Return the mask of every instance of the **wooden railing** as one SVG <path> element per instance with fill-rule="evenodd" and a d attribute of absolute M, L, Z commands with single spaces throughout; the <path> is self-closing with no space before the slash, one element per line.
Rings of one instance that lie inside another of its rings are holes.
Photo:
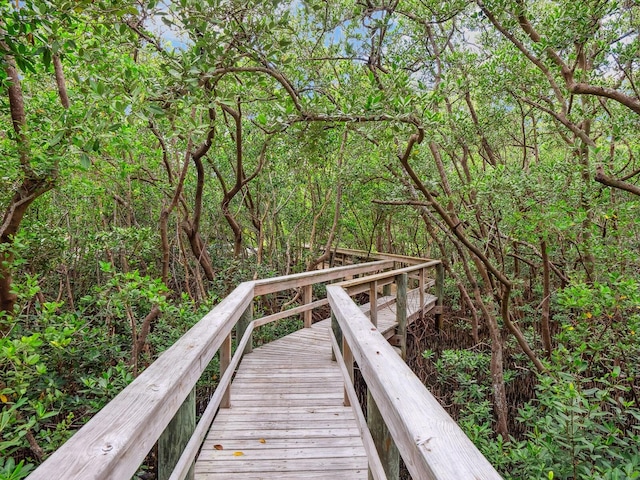
<path fill-rule="evenodd" d="M 462 455 L 469 460 L 469 472 L 488 471 L 486 461 L 415 377 L 389 344 L 378 334 L 373 345 L 366 346 L 374 330 L 366 317 L 352 301 L 344 287 L 356 288 L 362 283 L 353 276 L 369 274 L 368 281 L 383 286 L 385 279 L 418 271 L 419 288 L 428 288 L 424 272 L 426 268 L 439 268 L 439 261 L 416 261 L 395 256 L 371 262 L 242 283 L 172 346 L 27 478 L 34 480 L 73 479 L 128 479 L 136 473 L 150 450 L 158 443 L 158 476 L 160 480 L 191 478 L 193 462 L 218 409 L 230 406 L 229 385 L 243 354 L 252 350 L 252 333 L 255 328 L 288 316 L 302 314 L 305 328 L 311 326 L 311 311 L 330 302 L 343 335 L 342 344 L 346 352 L 353 352 L 353 357 L 360 367 L 366 382 L 402 456 L 412 472 L 422 472 L 413 478 L 499 478 L 474 476 L 424 476 L 449 468 L 458 473 L 460 461 L 434 467 L 428 458 L 432 443 L 440 453 L 444 444 L 453 447 L 450 458 Z M 259 319 L 253 319 L 253 297 L 295 288 L 303 288 L 303 305 Z M 195 425 L 195 384 L 218 351 L 220 355 L 220 377 L 219 384 L 199 422 Z M 312 300 L 312 285 L 346 279 L 351 283 L 327 287 L 328 299 Z M 338 353 L 338 360 L 347 374 L 345 388 L 354 395 L 349 373 L 354 364 L 345 353 L 344 358 Z M 370 469 L 379 479 L 382 462 L 368 447 Z M 406 270 L 389 272 L 398 262 L 416 266 Z M 236 328 L 237 349 L 232 356 L 232 332 Z M 443 440 L 438 435 L 453 432 L 453 441 Z M 371 436 L 363 426 L 365 446 Z M 441 463 L 442 454 L 432 457 Z M 417 437 L 410 441 L 418 432 L 427 438 Z M 397 383 L 406 378 L 408 385 Z"/>
<path fill-rule="evenodd" d="M 334 247 L 330 253 L 330 259 L 329 261 L 332 266 L 336 263 L 342 265 L 349 264 L 353 264 L 355 259 L 368 261 L 381 260 L 393 260 L 402 264 L 415 265 L 424 263 L 425 259 L 421 257 L 415 257 L 396 254 L 373 252 L 368 252 L 363 250 L 351 249 L 339 247 Z"/>
<path fill-rule="evenodd" d="M 367 386 L 367 427 L 381 461 L 379 465 L 370 463 L 371 478 L 398 479 L 400 455 L 414 479 L 437 480 L 452 479 L 501 479 L 499 475 L 396 352 L 377 329 L 372 327 L 372 322 L 351 299 L 348 289 L 358 285 L 369 285 L 373 294 L 377 282 L 395 277 L 398 287 L 398 303 L 403 295 L 401 290 L 406 283 L 408 271 L 412 271 L 412 267 L 327 286 L 327 292 L 334 322 L 332 333 L 334 353 L 346 370 L 345 397 L 353 389 L 354 363 L 358 365 L 361 374 Z M 373 448 L 367 445 L 368 436 L 363 436 L 368 453 Z M 400 312 L 404 309 L 399 304 L 396 311 Z M 414 268 L 426 268 L 426 263 Z"/>

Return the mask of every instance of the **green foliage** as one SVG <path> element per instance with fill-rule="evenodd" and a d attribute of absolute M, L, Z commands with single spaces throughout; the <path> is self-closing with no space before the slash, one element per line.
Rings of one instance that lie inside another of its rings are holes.
<path fill-rule="evenodd" d="M 551 470 L 562 478 L 638 478 L 640 474 L 640 459 L 636 447 L 638 439 L 637 421 L 640 417 L 640 409 L 631 401 L 624 400 L 624 393 L 629 391 L 629 386 L 617 379 L 618 375 L 614 373 L 595 379 L 558 371 L 556 380 L 549 376 L 542 377 L 537 388 L 537 404 L 529 404 L 521 410 L 519 420 L 530 426 L 527 443 L 519 443 L 514 457 L 521 463 L 519 475 L 538 473 Z"/>
<path fill-rule="evenodd" d="M 488 387 L 475 384 L 480 372 L 486 371 L 487 356 L 466 351 L 444 352 L 435 363 L 442 379 L 454 386 L 453 400 L 464 408 L 460 413 L 460 424 L 491 462 L 508 478 L 636 479 L 640 477 L 640 456 L 637 451 L 640 434 L 640 406 L 637 401 L 639 371 L 637 359 L 640 352 L 640 342 L 636 333 L 639 326 L 640 285 L 637 281 L 612 274 L 607 283 L 575 284 L 559 292 L 556 318 L 560 324 L 557 347 L 547 365 L 548 371 L 538 375 L 534 398 L 520 409 L 517 420 L 526 426 L 525 438 L 505 442 L 500 438 L 492 440 L 489 426 L 491 422 L 490 405 L 481 400 Z M 484 362 L 485 366 L 473 375 L 468 373 Z M 433 361 L 435 353 L 427 351 L 423 355 Z"/>
<path fill-rule="evenodd" d="M 480 351 L 447 349 L 439 353 L 429 350 L 423 352 L 423 357 L 431 362 L 437 373 L 437 380 L 445 389 L 451 392 L 450 401 L 458 412 L 458 423 L 478 446 L 483 445 L 486 449 L 495 447 L 488 439 L 491 435 L 492 410 L 490 400 L 490 382 L 486 375 L 490 360 L 490 355 Z"/>
<path fill-rule="evenodd" d="M 66 441 L 74 431 L 133 380 L 130 359 L 132 345 L 131 326 L 127 319 L 126 310 L 134 313 L 136 320 L 144 317 L 152 305 L 160 305 L 168 321 L 151 334 L 149 353 L 154 357 L 169 346 L 205 313 L 206 308 L 199 310 L 183 297 L 179 306 L 167 300 L 165 287 L 157 280 L 152 280 L 134 271 L 126 274 L 115 272 L 110 264 L 103 264 L 103 273 L 110 276 L 109 280 L 91 296 L 85 296 L 80 303 L 81 313 L 64 311 L 62 303 L 42 303 L 35 315 L 21 314 L 12 319 L 13 328 L 8 336 L 0 339 L 0 407 L 0 446 L 5 456 L 23 454 L 29 447 L 26 436 L 29 432 L 48 455 Z M 15 472 L 26 471 L 15 466 Z M 103 310 L 99 316 L 95 309 Z"/>
<path fill-rule="evenodd" d="M 12 457 L 0 457 L 0 480 L 20 480 L 26 477 L 33 470 L 34 466 L 30 464 L 25 464 L 24 460 L 22 460 L 16 464 Z"/>

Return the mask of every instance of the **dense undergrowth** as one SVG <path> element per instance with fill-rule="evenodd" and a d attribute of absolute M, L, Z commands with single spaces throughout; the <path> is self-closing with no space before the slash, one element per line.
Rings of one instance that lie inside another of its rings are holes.
<path fill-rule="evenodd" d="M 509 439 L 493 434 L 494 418 L 491 401 L 491 381 L 488 371 L 490 352 L 486 332 L 481 332 L 481 343 L 473 344 L 469 332 L 469 323 L 462 311 L 448 310 L 445 330 L 435 332 L 433 319 L 427 318 L 413 325 L 409 364 L 493 465 L 508 479 L 640 479 L 640 402 L 640 367 L 637 360 L 640 349 L 638 330 L 640 326 L 640 286 L 637 281 L 611 276 L 607 283 L 579 284 L 560 290 L 553 300 L 555 339 L 553 354 L 544 360 L 547 372 L 538 374 L 524 367 L 523 356 L 513 341 L 507 339 L 505 380 L 510 411 Z M 531 319 L 527 334 L 532 342 L 536 342 L 535 319 Z"/>

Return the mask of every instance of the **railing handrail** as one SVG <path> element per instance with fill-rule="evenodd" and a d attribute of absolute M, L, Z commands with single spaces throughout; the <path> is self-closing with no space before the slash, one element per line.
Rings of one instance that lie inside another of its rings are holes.
<path fill-rule="evenodd" d="M 381 270 L 393 267 L 393 261 L 387 260 L 379 260 L 371 262 L 360 264 L 336 267 L 329 269 L 316 270 L 283 276 L 263 279 L 253 281 L 255 288 L 255 295 L 257 296 L 293 288 L 315 284 L 333 280 L 347 276 L 371 272 L 377 269 Z"/>
<path fill-rule="evenodd" d="M 331 252 L 356 256 L 367 259 L 391 260 L 411 264 L 422 263 L 429 259 L 418 257 L 387 253 L 379 252 L 369 252 L 362 250 L 338 247 L 331 250 Z"/>
<path fill-rule="evenodd" d="M 501 479 L 500 475 L 480 452 L 380 333 L 376 328 L 372 328 L 369 318 L 365 316 L 340 285 L 328 285 L 327 294 L 332 310 L 353 357 L 410 473 L 414 478 L 437 480 L 464 478 L 483 479 Z"/>
<path fill-rule="evenodd" d="M 149 366 L 138 377 L 103 408 L 29 476 L 29 480 L 132 478 L 153 446 L 196 384 L 203 372 L 255 296 L 339 279 L 349 276 L 382 270 L 393 266 L 393 261 L 381 260 L 373 262 L 314 271 L 267 279 L 244 282 L 235 289 Z M 260 324 L 260 319 L 256 319 L 254 325 Z"/>
<path fill-rule="evenodd" d="M 440 260 L 430 260 L 423 263 L 410 266 L 389 271 L 360 278 L 342 281 L 336 284 L 344 288 L 347 288 L 359 285 L 370 283 L 374 281 L 389 279 L 403 273 L 410 273 L 424 269 L 434 267 L 442 263 Z"/>

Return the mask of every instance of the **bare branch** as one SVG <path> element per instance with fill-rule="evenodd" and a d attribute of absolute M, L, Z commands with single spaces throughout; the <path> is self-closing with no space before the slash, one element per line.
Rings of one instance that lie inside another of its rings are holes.
<path fill-rule="evenodd" d="M 428 207 L 432 204 L 428 202 L 423 202 L 415 200 L 410 200 L 396 201 L 373 199 L 371 202 L 375 204 L 385 205 L 408 206 L 419 206 Z"/>
<path fill-rule="evenodd" d="M 600 164 L 596 169 L 595 181 L 607 186 L 618 189 L 626 191 L 636 195 L 640 196 L 640 188 L 638 186 L 621 180 L 615 179 L 605 174 L 603 168 Z"/>

